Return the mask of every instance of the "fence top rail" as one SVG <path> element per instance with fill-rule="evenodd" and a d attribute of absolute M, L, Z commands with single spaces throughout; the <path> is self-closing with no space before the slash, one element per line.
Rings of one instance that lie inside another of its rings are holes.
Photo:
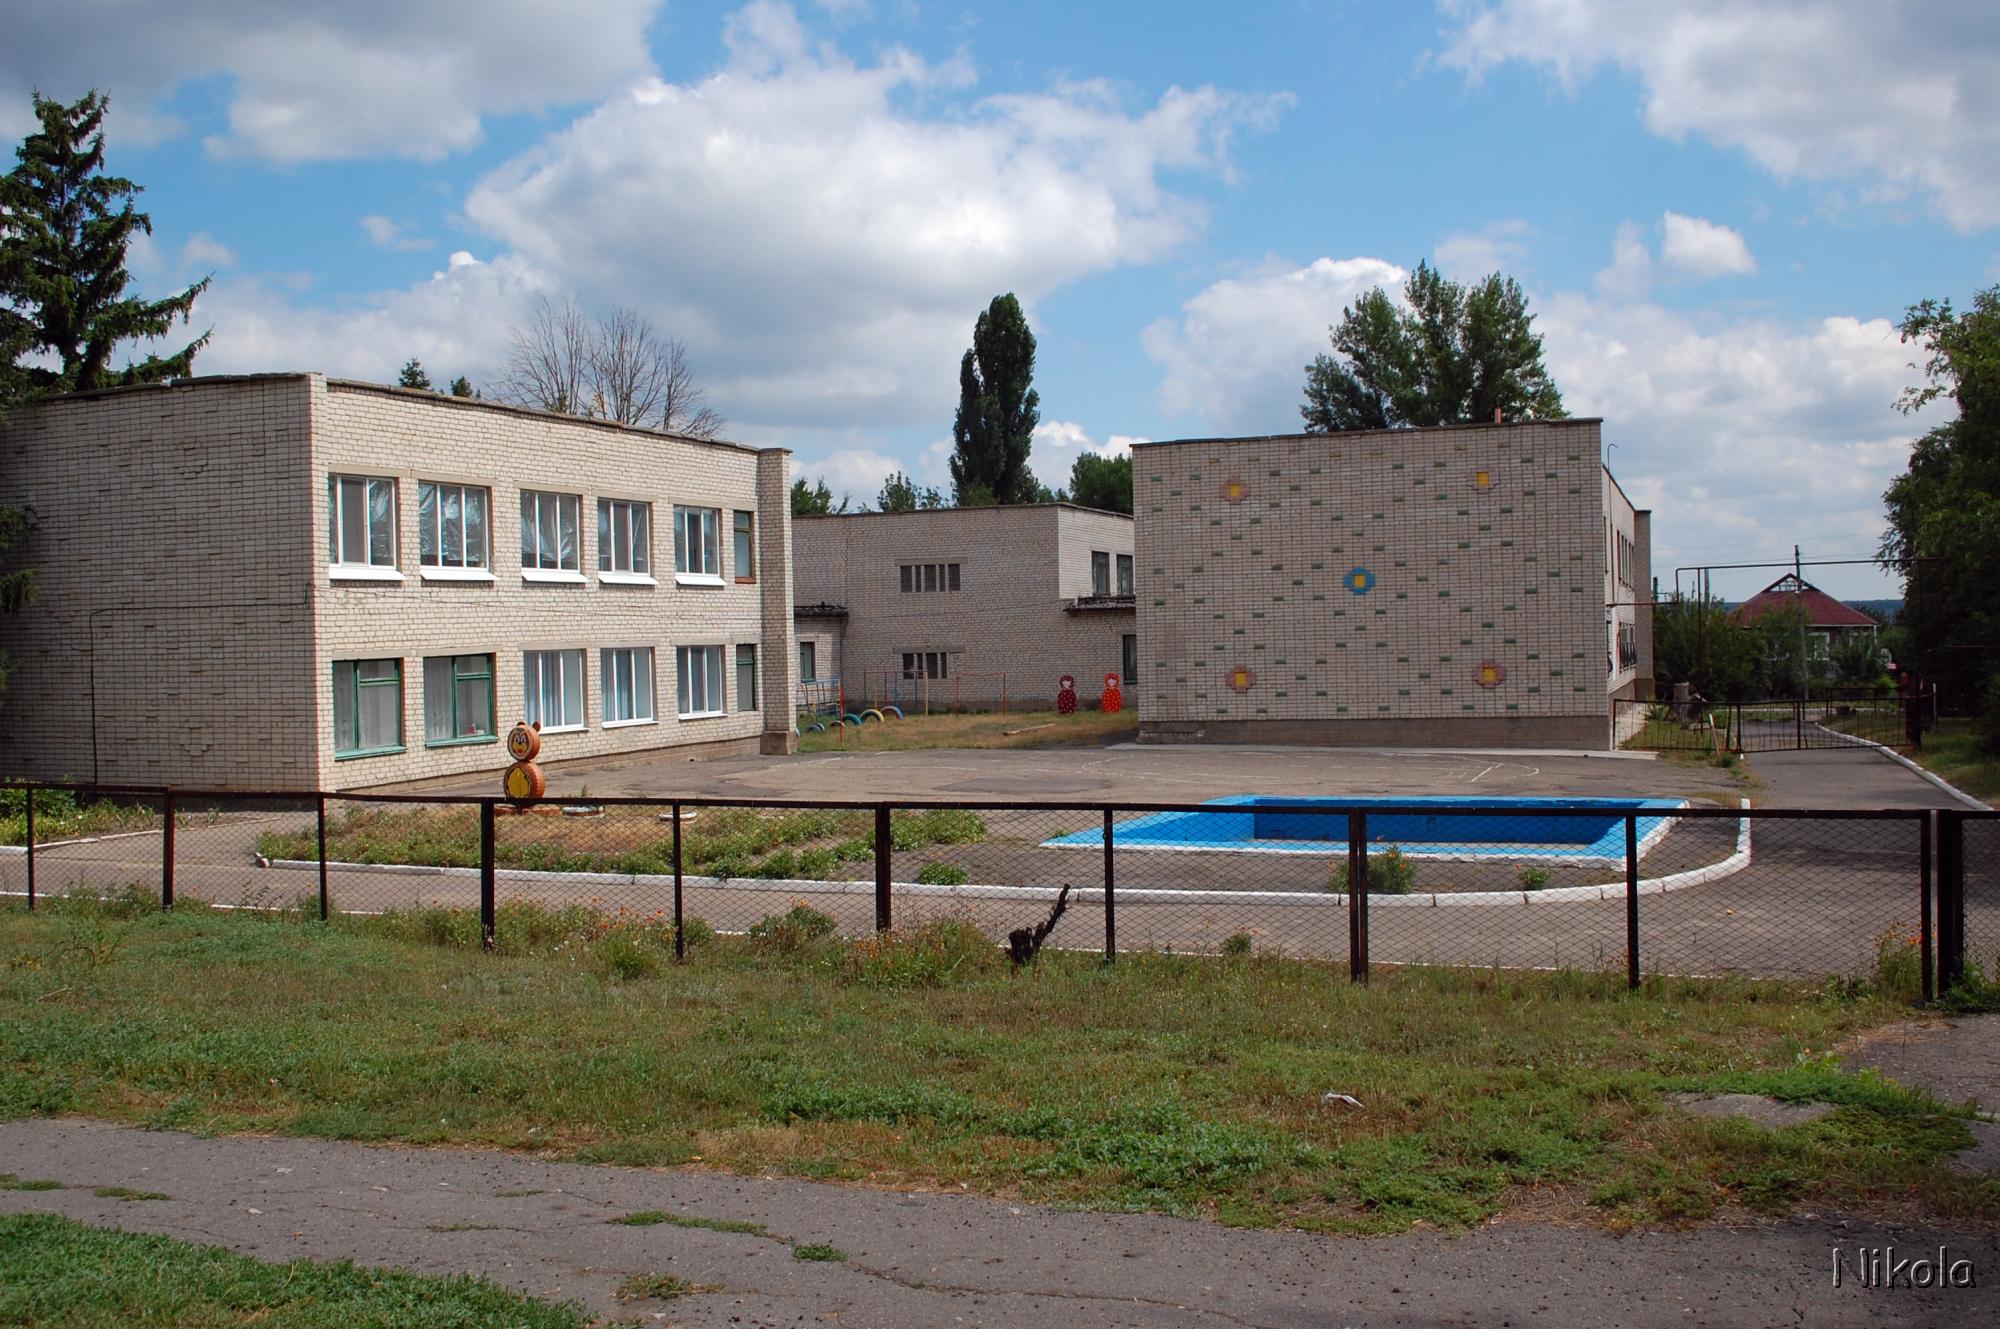
<path fill-rule="evenodd" d="M 1186 802 L 1102 800 L 1022 801 L 1003 799 L 879 799 L 857 800 L 698 796 L 559 796 L 518 802 L 498 795 L 142 786 L 3 780 L 0 789 L 57 790 L 96 796 L 123 796 L 162 800 L 170 795 L 178 802 L 219 801 L 335 802 L 477 807 L 500 806 L 811 809 L 866 811 L 887 808 L 915 811 L 1073 812 L 1129 814 L 1242 812 L 1254 805 Z M 1918 821 L 1930 817 L 1930 809 L 1833 809 L 1732 807 L 1696 804 L 1683 807 L 1617 807 L 1582 799 L 1537 806 L 1502 803 L 1458 803 L 1366 801 L 1331 796 L 1299 798 L 1267 810 L 1312 814 L 1565 817 L 1584 812 L 1621 816 L 1701 819 Z M 1954 814 L 1970 818 L 2000 817 L 2000 811 L 1968 811 Z"/>

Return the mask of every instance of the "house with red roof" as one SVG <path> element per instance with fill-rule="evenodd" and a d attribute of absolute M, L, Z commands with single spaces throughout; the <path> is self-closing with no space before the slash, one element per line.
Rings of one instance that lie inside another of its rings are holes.
<path fill-rule="evenodd" d="M 1868 615 L 1841 602 L 1794 574 L 1787 574 L 1765 588 L 1732 612 L 1731 618 L 1741 625 L 1752 626 L 1768 614 L 1790 610 L 1794 605 L 1802 608 L 1806 616 L 1806 630 L 1812 639 L 1811 652 L 1815 658 L 1825 658 L 1857 635 L 1864 634 L 1873 639 L 1878 633 L 1878 622 Z"/>

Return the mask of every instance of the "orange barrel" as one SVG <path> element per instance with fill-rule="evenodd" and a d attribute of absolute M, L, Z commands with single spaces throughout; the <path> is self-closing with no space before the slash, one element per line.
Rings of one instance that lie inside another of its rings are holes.
<path fill-rule="evenodd" d="M 518 801 L 542 798 L 546 791 L 545 777 L 536 765 L 526 761 L 514 764 L 505 773 L 503 785 L 506 797 Z"/>
<path fill-rule="evenodd" d="M 538 728 L 523 721 L 516 724 L 508 733 L 505 746 L 510 758 L 516 762 L 530 762 L 538 755 L 541 741 Z"/>

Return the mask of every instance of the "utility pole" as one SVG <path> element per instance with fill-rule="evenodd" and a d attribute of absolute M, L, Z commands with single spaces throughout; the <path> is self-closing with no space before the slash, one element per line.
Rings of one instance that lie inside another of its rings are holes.
<path fill-rule="evenodd" d="M 1803 698 L 1806 702 L 1810 702 L 1810 685 L 1811 663 L 1808 647 L 1807 618 L 1800 546 L 1794 543 L 1795 580 L 1798 590 L 1798 606 L 1800 610 L 1799 627 Z"/>

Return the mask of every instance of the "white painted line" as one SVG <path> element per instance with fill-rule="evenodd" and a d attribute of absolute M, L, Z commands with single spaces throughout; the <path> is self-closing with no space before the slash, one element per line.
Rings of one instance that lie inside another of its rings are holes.
<path fill-rule="evenodd" d="M 1960 790 L 1932 772 L 1886 745 L 1829 729 L 1821 722 L 1815 721 L 1815 727 L 1850 742 L 1842 745 L 1864 746 L 1873 749 L 1907 768 L 1931 784 L 1974 809 L 1983 811 L 1990 810 L 1989 805 Z"/>

